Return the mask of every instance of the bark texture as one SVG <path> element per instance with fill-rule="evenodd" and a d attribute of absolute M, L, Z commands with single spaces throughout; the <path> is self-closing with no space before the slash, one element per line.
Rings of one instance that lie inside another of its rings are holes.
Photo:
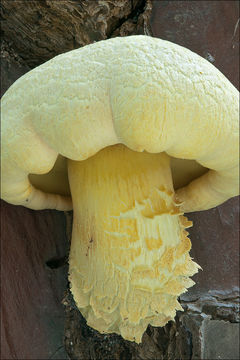
<path fill-rule="evenodd" d="M 101 1 L 81 0 L 64 0 L 60 1 L 44 0 L 31 1 L 27 0 L 14 1 L 2 0 L 2 28 L 4 39 L 21 57 L 27 65 L 34 67 L 50 59 L 56 55 L 94 42 L 112 37 L 146 33 L 148 30 L 148 15 L 151 9 L 151 3 L 144 0 L 107 0 Z"/>
<path fill-rule="evenodd" d="M 118 335 L 102 335 L 87 326 L 85 321 L 77 309 L 68 290 L 67 275 L 68 270 L 67 259 L 71 234 L 72 213 L 63 214 L 56 211 L 42 211 L 36 212 L 1 202 L 2 275 L 1 359 L 187 359 L 238 359 L 238 314 L 239 294 L 238 289 L 239 251 L 238 238 L 239 216 L 239 201 L 235 198 L 216 208 L 202 213 L 193 213 L 188 216 L 195 226 L 189 230 L 192 243 L 192 258 L 204 268 L 194 278 L 196 285 L 180 299 L 185 312 L 177 314 L 176 320 L 161 328 L 149 327 L 144 335 L 142 344 L 138 345 L 124 340 Z M 1 56 L 2 68 L 1 89 L 2 95 L 14 81 L 26 72 L 58 54 L 110 37 L 137 34 L 146 34 L 172 41 L 189 48 L 207 59 L 220 69 L 235 86 L 239 86 L 239 19 L 239 4 L 235 1 L 164 1 L 130 0 L 38 0 L 34 1 L 20 0 L 1 0 L 2 40 Z"/>

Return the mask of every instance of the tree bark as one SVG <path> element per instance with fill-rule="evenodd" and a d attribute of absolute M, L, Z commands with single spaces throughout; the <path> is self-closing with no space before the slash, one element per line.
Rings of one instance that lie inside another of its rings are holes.
<path fill-rule="evenodd" d="M 2 359 L 171 359 L 239 359 L 237 334 L 239 321 L 237 309 L 239 298 L 238 284 L 239 254 L 238 244 L 239 202 L 236 198 L 212 210 L 189 215 L 195 226 L 189 230 L 192 244 L 191 256 L 204 270 L 194 277 L 196 285 L 180 298 L 185 312 L 177 313 L 176 322 L 170 322 L 163 328 L 148 327 L 140 345 L 126 341 L 116 335 L 102 335 L 87 326 L 85 321 L 76 307 L 68 289 L 67 278 L 68 269 L 67 262 L 71 232 L 72 213 L 63 214 L 56 211 L 44 211 L 36 212 L 2 202 L 1 210 L 2 230 L 2 332 Z M 238 3 L 234 1 L 192 1 L 110 0 L 2 0 L 1 6 L 2 26 L 2 45 L 1 49 L 2 69 L 2 95 L 15 80 L 26 72 L 59 54 L 109 37 L 143 34 L 162 38 L 182 45 L 198 53 L 219 68 L 235 86 L 239 85 Z"/>
<path fill-rule="evenodd" d="M 63 0 L 59 1 L 45 0 L 40 0 L 34 1 L 24 0 L 16 1 L 2 0 L 2 24 L 3 38 L 16 52 L 24 61 L 24 63 L 31 67 L 35 67 L 61 53 L 75 49 L 94 42 L 112 37 L 146 33 L 148 30 L 148 15 L 151 10 L 151 2 L 144 0 L 107 0 L 103 1 L 75 0 Z"/>

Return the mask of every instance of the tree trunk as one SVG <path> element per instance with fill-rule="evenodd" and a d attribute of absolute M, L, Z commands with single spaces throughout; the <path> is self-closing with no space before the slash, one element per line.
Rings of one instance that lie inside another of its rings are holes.
<path fill-rule="evenodd" d="M 126 341 L 116 335 L 102 335 L 87 326 L 85 321 L 76 307 L 68 289 L 67 277 L 68 269 L 67 260 L 71 230 L 72 213 L 60 213 L 56 211 L 34 211 L 10 205 L 2 201 L 2 300 L 2 359 L 218 359 L 238 359 L 238 314 L 237 309 L 239 294 L 238 266 L 239 262 L 238 237 L 239 207 L 238 199 L 234 198 L 222 205 L 209 211 L 189 214 L 189 220 L 193 221 L 194 227 L 189 230 L 192 243 L 191 257 L 204 269 L 194 277 L 196 285 L 180 298 L 185 312 L 177 313 L 176 322 L 170 322 L 163 329 L 149 326 L 140 345 Z M 239 50 L 238 33 L 238 1 L 192 1 L 110 0 L 35 0 L 2 0 L 1 6 L 2 16 L 2 95 L 19 76 L 59 54 L 93 42 L 117 36 L 144 34 L 161 38 L 180 44 L 200 54 L 222 71 L 235 86 L 239 86 L 238 57 Z"/>

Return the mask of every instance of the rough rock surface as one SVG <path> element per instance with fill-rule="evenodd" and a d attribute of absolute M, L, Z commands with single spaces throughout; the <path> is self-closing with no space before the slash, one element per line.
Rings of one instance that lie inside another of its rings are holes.
<path fill-rule="evenodd" d="M 181 302 L 185 312 L 178 313 L 175 322 L 169 322 L 164 328 L 158 328 L 149 326 L 144 334 L 142 343 L 138 345 L 132 342 L 126 341 L 119 336 L 114 334 L 108 335 L 102 335 L 93 329 L 87 326 L 85 320 L 75 306 L 70 291 L 63 301 L 66 306 L 66 323 L 65 340 L 66 348 L 71 359 L 114 359 L 118 360 L 123 359 L 141 360 L 164 359 L 172 360 L 179 359 L 187 360 L 190 359 L 239 359 L 239 317 L 238 313 L 239 299 L 238 292 L 234 293 L 214 293 L 203 296 L 192 302 Z"/>
<path fill-rule="evenodd" d="M 239 359 L 237 331 L 239 327 L 238 311 L 239 259 L 238 231 L 239 223 L 239 201 L 235 198 L 216 208 L 203 213 L 189 214 L 189 218 L 194 222 L 194 227 L 189 230 L 193 246 L 192 257 L 204 268 L 193 279 L 198 284 L 180 298 L 185 311 L 177 315 L 176 320 L 161 328 L 149 327 L 144 335 L 142 344 L 138 345 L 124 340 L 118 335 L 102 335 L 87 326 L 84 319 L 76 308 L 67 288 L 67 259 L 71 229 L 71 213 L 65 214 L 54 211 L 36 212 L 1 202 L 1 264 L 2 298 L 1 359 L 177 359 Z M 2 93 L 20 76 L 32 68 L 60 53 L 109 37 L 143 33 L 166 39 L 187 47 L 214 63 L 230 80 L 235 86 L 239 85 L 238 1 L 152 1 L 153 9 L 151 13 L 151 1 L 141 0 L 66 0 L 62 1 L 40 0 L 33 1 L 21 0 L 1 0 L 2 26 L 2 43 L 1 56 L 2 60 L 1 87 Z"/>

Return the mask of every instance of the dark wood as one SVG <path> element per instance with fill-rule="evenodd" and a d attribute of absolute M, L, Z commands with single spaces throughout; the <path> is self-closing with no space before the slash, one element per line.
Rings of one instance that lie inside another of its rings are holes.
<path fill-rule="evenodd" d="M 2 299 L 1 334 L 2 340 L 1 359 L 121 359 L 200 359 L 208 357 L 236 358 L 236 326 L 239 319 L 237 315 L 239 255 L 238 239 L 239 217 L 239 200 L 235 198 L 218 207 L 205 212 L 194 213 L 187 215 L 195 224 L 190 230 L 192 245 L 191 255 L 204 269 L 193 277 L 197 284 L 180 298 L 185 311 L 177 315 L 175 323 L 171 322 L 163 328 L 149 327 L 144 335 L 142 344 L 138 345 L 129 342 L 116 335 L 101 335 L 87 326 L 76 307 L 68 290 L 66 258 L 69 246 L 71 215 L 66 218 L 64 214 L 56 211 L 33 211 L 2 202 L 1 213 L 1 263 Z M 153 1 L 153 9 L 151 14 L 151 1 L 137 0 L 109 0 L 101 1 L 73 0 L 53 1 L 1 0 L 3 41 L 1 53 L 2 61 L 2 93 L 22 74 L 58 54 L 109 37 L 143 33 L 175 42 L 196 52 L 210 61 L 226 75 L 235 86 L 239 86 L 239 36 L 238 29 L 239 5 L 237 1 Z"/>
<path fill-rule="evenodd" d="M 146 0 L 108 0 L 104 1 L 74 0 L 61 1 L 43 0 L 2 0 L 1 4 L 2 10 L 2 29 L 5 39 L 24 60 L 25 64 L 33 67 L 52 58 L 56 55 L 85 45 L 97 41 L 118 35 L 120 33 L 128 34 L 139 33 L 146 22 L 144 16 L 139 19 L 139 16 L 144 12 L 144 8 L 146 4 Z"/>

